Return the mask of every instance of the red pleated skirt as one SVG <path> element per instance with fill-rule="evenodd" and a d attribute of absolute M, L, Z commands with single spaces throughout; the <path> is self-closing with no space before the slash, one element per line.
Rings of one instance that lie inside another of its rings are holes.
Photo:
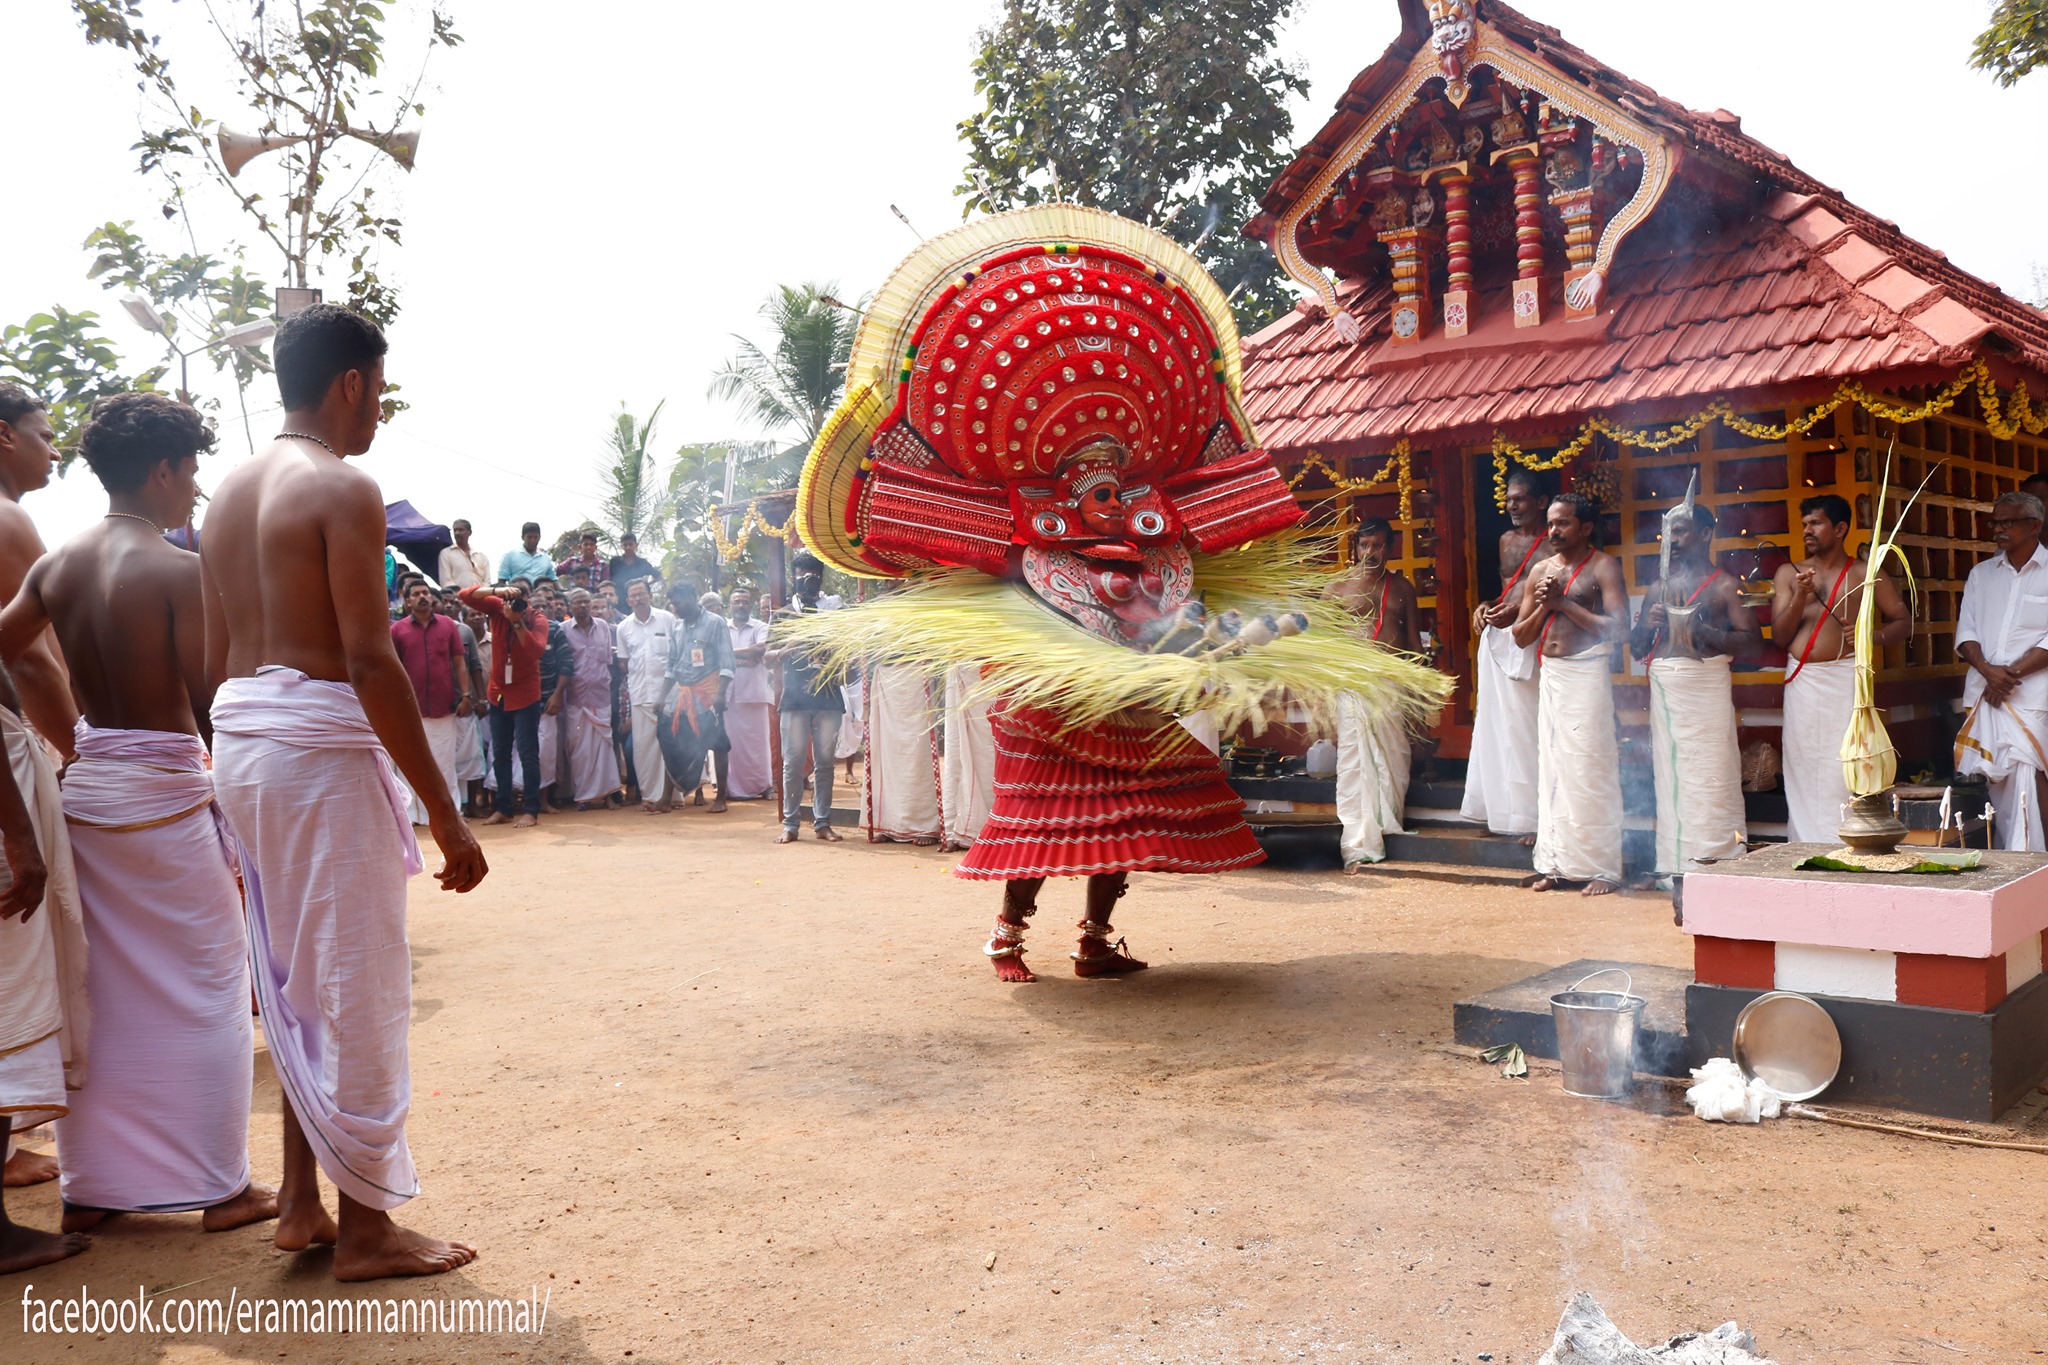
<path fill-rule="evenodd" d="M 1256 864 L 1265 858 L 1243 817 L 1243 802 L 1228 785 L 1218 758 L 1174 721 L 1155 713 L 1128 713 L 1085 727 L 1071 726 L 1054 712 L 997 701 L 990 709 L 995 748 L 994 797 L 991 815 L 956 870 L 961 877 L 996 880 L 1133 871 L 1212 873 Z"/>

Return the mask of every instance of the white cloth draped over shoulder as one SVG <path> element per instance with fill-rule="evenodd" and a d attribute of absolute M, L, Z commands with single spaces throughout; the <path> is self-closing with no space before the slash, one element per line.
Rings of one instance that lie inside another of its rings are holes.
<path fill-rule="evenodd" d="M 982 681 L 979 667 L 960 664 L 947 672 L 945 700 L 945 747 L 941 802 L 945 838 L 949 844 L 966 847 L 978 836 L 992 809 L 994 785 L 994 740 L 988 709 L 988 697 L 973 697 L 974 688 Z"/>
<path fill-rule="evenodd" d="M 88 985 L 95 1023 L 90 1046 L 90 1082 L 58 1124 L 64 1202 L 90 1208 L 161 1212 L 203 1208 L 232 1198 L 249 1184 L 248 1132 L 253 1066 L 246 930 L 231 835 L 216 806 L 204 748 L 196 735 L 92 727 L 81 720 L 76 730 L 76 759 L 63 778 L 63 812 L 69 825 L 91 958 Z"/>
<path fill-rule="evenodd" d="M 1485 823 L 1494 834 L 1526 835 L 1536 828 L 1538 768 L 1535 742 L 1539 688 L 1535 677 L 1537 646 L 1516 647 L 1509 629 L 1486 626 L 1477 649 L 1476 711 L 1467 776 L 1460 813 L 1464 820 Z"/>
<path fill-rule="evenodd" d="M 1539 763 L 1538 819 L 1532 865 L 1539 874 L 1569 881 L 1603 880 L 1619 885 L 1623 875 L 1622 804 L 1609 646 L 1603 644 L 1572 657 L 1545 657 L 1539 669 L 1538 759 Z"/>
<path fill-rule="evenodd" d="M 1984 775 L 1990 784 L 1999 843 L 2008 848 L 2044 851 L 2041 799 L 2035 775 L 2048 770 L 2048 669 L 2030 672 L 2000 706 L 1982 704 L 1987 679 L 1973 668 L 1964 676 L 1963 699 L 1968 716 L 1956 742 L 1955 755 L 1958 773 Z M 2011 666 L 2032 649 L 2048 648 L 2048 547 L 2038 547 L 2026 563 L 2016 569 L 2005 554 L 1995 554 L 1970 570 L 1957 622 L 1955 645 L 1975 641 L 1987 663 Z M 2017 824 L 2022 805 L 2027 813 L 2025 830 Z"/>
<path fill-rule="evenodd" d="M 1401 832 L 1412 765 L 1412 741 L 1399 714 L 1375 714 L 1357 693 L 1343 693 L 1338 700 L 1336 741 L 1337 749 L 1336 808 L 1342 827 L 1339 852 L 1345 865 L 1382 862 L 1386 856 L 1385 835 Z"/>
<path fill-rule="evenodd" d="M 1789 842 L 1840 844 L 1837 833 L 1843 818 L 1842 807 L 1851 799 L 1841 762 L 1841 748 L 1854 708 L 1854 659 L 1807 663 L 1788 679 L 1783 691 L 1782 776 L 1788 807 Z"/>
<path fill-rule="evenodd" d="M 863 768 L 863 798 L 871 838 L 910 840 L 936 838 L 941 833 L 937 731 L 940 719 L 933 698 L 933 678 L 918 669 L 896 665 L 876 665 L 869 670 L 866 694 L 867 752 Z"/>
<path fill-rule="evenodd" d="M 1656 657 L 1649 664 L 1651 740 L 1656 802 L 1656 872 L 1660 875 L 1683 874 L 1697 860 L 1735 857 L 1747 843 L 1746 809 L 1741 786 L 1741 764 L 1729 655 L 1706 659 Z"/>
<path fill-rule="evenodd" d="M 48 873 L 44 901 L 26 922 L 16 916 L 0 922 L 0 1113 L 11 1114 L 17 1132 L 60 1116 L 66 1109 L 64 1090 L 79 1090 L 87 1081 L 91 1015 L 87 984 L 87 950 L 75 874 L 55 767 L 42 740 L 13 712 L 0 706 L 0 740 L 4 740 L 12 776 L 27 807 Z M 62 1075 L 53 1095 L 51 1079 Z"/>
<path fill-rule="evenodd" d="M 282 1084 L 323 1171 L 349 1198 L 386 1211 L 415 1196 L 419 1186 L 404 1131 L 411 1091 L 406 1044 L 411 1012 L 410 957 L 405 934 L 406 880 L 422 866 L 398 779 L 352 688 L 269 665 L 252 677 L 230 679 L 219 688 L 213 708 L 217 799 L 242 845 L 253 971 L 266 1039 Z"/>

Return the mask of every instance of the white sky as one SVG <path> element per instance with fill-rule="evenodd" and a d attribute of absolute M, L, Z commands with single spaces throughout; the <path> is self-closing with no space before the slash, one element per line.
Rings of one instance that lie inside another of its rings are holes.
<path fill-rule="evenodd" d="M 975 108 L 968 66 L 975 29 L 995 11 L 994 0 L 898 0 L 880 5 L 761 0 L 735 5 L 453 0 L 464 46 L 435 50 L 418 172 L 392 177 L 407 242 L 382 262 L 405 293 L 387 368 L 412 404 L 363 461 L 387 491 L 443 522 L 466 515 L 493 556 L 514 543 L 521 520 L 540 519 L 548 536 L 593 514 L 602 438 L 621 399 L 640 414 L 666 398 L 657 447 L 759 433 L 705 390 L 774 284 L 837 280 L 849 296 L 873 289 L 914 243 L 889 203 L 929 235 L 960 221 L 951 192 L 964 163 L 953 125 Z M 2003 91 L 1966 62 L 1990 0 L 1725 0 L 1713 5 L 1614 0 L 1522 0 L 1521 8 L 1608 63 L 1691 107 L 1735 110 L 1750 133 L 1965 266 L 2025 296 L 2047 258 L 2048 186 L 2037 155 L 2048 120 L 2048 71 Z M 18 135 L 0 290 L 0 323 L 53 305 L 94 309 L 131 360 L 148 362 L 152 343 L 84 273 L 83 236 L 108 217 L 156 230 L 158 196 L 131 168 L 141 98 L 119 53 L 85 46 L 64 4 L 7 4 L 8 79 L 0 82 L 0 124 Z M 1398 30 L 1395 0 L 1307 0 L 1282 49 L 1305 65 L 1313 94 L 1297 115 L 1297 143 L 1314 133 L 1351 79 Z M 187 91 L 200 97 L 219 58 L 193 4 L 149 6 Z M 83 466 L 27 503 L 52 544 L 100 515 L 104 496 Z M 216 484 L 246 447 L 230 384 L 200 365 L 193 389 L 221 400 L 222 451 L 202 477 Z M 258 441 L 275 431 L 275 392 L 263 381 L 249 393 Z M 275 277 L 279 268 L 247 232 L 252 266 Z M 234 231 L 231 212 L 200 219 L 201 231 Z M 232 124 L 232 97 L 202 104 Z"/>

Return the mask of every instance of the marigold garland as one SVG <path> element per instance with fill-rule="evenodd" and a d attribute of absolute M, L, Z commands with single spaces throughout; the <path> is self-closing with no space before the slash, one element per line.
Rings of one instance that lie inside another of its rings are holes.
<path fill-rule="evenodd" d="M 749 538 L 755 532 L 789 543 L 792 517 L 779 527 L 771 523 L 760 511 L 757 502 L 750 501 L 735 533 L 728 536 L 725 530 L 726 510 L 722 508 L 708 519 L 716 552 L 721 562 L 732 564 L 744 556 Z"/>
<path fill-rule="evenodd" d="M 1853 403 L 1874 417 L 1901 425 L 1922 421 L 1950 410 L 1965 392 L 1975 386 L 1985 425 L 1998 440 L 2010 440 L 2022 432 L 2037 436 L 2048 433 L 2048 405 L 2035 409 L 2023 381 L 2014 388 L 2009 399 L 2002 400 L 1987 365 L 1982 359 L 1972 362 L 1935 396 L 1918 405 L 1897 403 L 1871 392 L 1857 380 L 1845 380 L 1833 396 L 1808 413 L 1777 426 L 1741 417 L 1727 398 L 1717 398 L 1696 415 L 1661 428 L 1633 429 L 1619 426 L 1599 415 L 1588 418 L 1575 438 L 1548 457 L 1532 457 L 1507 436 L 1496 433 L 1492 441 L 1495 504 L 1504 511 L 1509 460 L 1530 471 L 1555 471 L 1581 455 L 1602 435 L 1620 446 L 1652 450 L 1666 450 L 1692 438 L 1715 420 L 1752 440 L 1772 442 L 1807 433 L 1846 404 Z"/>
<path fill-rule="evenodd" d="M 1412 447 L 1410 439 L 1402 438 L 1386 456 L 1388 462 L 1378 473 L 1367 479 L 1352 479 L 1345 476 L 1319 453 L 1312 450 L 1305 456 L 1296 472 L 1288 481 L 1289 490 L 1297 489 L 1311 472 L 1321 471 L 1337 492 L 1355 496 L 1383 489 L 1391 480 L 1398 494 L 1399 520 L 1405 525 L 1413 520 Z"/>

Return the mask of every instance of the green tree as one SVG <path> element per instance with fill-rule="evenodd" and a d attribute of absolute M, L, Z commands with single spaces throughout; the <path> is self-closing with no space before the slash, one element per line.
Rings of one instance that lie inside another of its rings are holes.
<path fill-rule="evenodd" d="M 1253 330 L 1292 305 L 1296 295 L 1277 278 L 1268 246 L 1242 238 L 1237 229 L 1255 213 L 1258 199 L 1291 157 L 1293 127 L 1286 100 L 1308 92 L 1304 74 L 1275 53 L 1278 27 L 1295 7 L 1295 0 L 1004 0 L 999 22 L 980 32 L 972 71 L 984 107 L 958 125 L 968 149 L 968 208 L 996 211 L 1063 198 L 1160 226 L 1197 255 L 1232 298 L 1241 330 Z"/>
<path fill-rule="evenodd" d="M 780 286 L 765 300 L 760 313 L 771 337 L 765 346 L 736 335 L 737 353 L 714 376 L 709 396 L 737 402 L 766 432 L 801 441 L 800 451 L 807 451 L 840 400 L 844 387 L 845 373 L 858 323 L 858 313 L 835 302 L 836 284 Z M 802 461 L 801 454 L 786 472 L 791 483 Z"/>
<path fill-rule="evenodd" d="M 642 421 L 634 417 L 622 402 L 607 435 L 598 478 L 605 494 L 600 505 L 602 543 L 611 544 L 611 536 L 632 534 L 657 550 L 664 529 L 662 525 L 665 503 L 656 458 L 648 451 L 664 400 Z"/>
<path fill-rule="evenodd" d="M 668 475 L 666 507 L 673 517 L 673 530 L 664 571 L 673 582 L 678 576 L 708 583 L 718 550 L 710 527 L 714 509 L 724 506 L 744 507 L 755 497 L 791 486 L 788 470 L 793 455 L 799 463 L 806 447 L 791 448 L 775 440 L 731 440 L 682 445 Z M 745 552 L 737 562 L 720 566 L 723 575 L 759 580 L 760 566 L 753 554 L 751 535 Z M 734 472 L 731 503 L 725 500 L 725 482 L 729 459 Z M 734 524 L 728 534 L 738 532 Z"/>
<path fill-rule="evenodd" d="M 1971 61 L 1973 67 L 1990 71 L 2000 85 L 2009 87 L 2038 67 L 2048 64 L 2048 0 L 1999 0 L 1993 11 L 1989 26 L 1975 41 Z"/>
<path fill-rule="evenodd" d="M 130 391 L 152 389 L 165 372 L 162 365 L 138 375 L 125 375 L 112 345 L 98 332 L 98 316 L 91 311 L 71 312 L 59 306 L 0 331 L 0 380 L 15 383 L 44 399 L 62 453 L 60 468 L 67 468 L 76 454 L 75 438 L 96 398 Z"/>

